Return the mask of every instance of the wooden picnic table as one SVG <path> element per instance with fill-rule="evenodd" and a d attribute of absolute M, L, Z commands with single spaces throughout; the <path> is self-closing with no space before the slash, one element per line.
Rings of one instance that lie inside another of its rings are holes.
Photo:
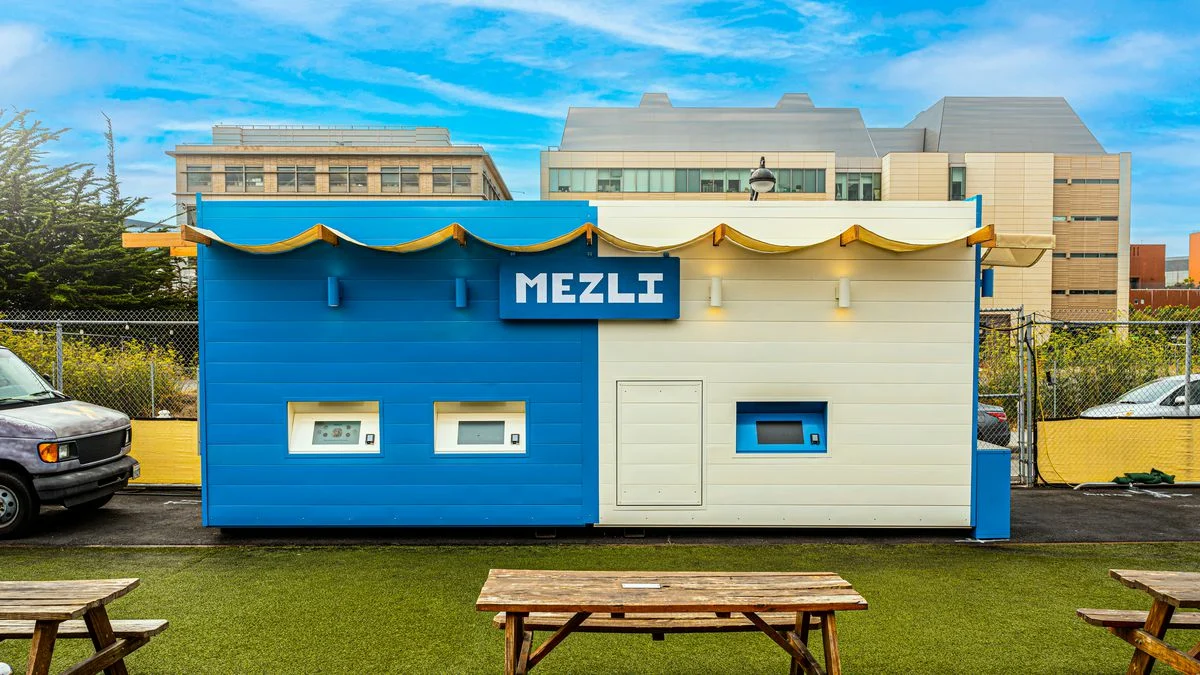
<path fill-rule="evenodd" d="M 652 621 L 663 621 L 664 615 L 680 615 L 679 620 L 700 633 L 710 626 L 717 633 L 733 614 L 741 614 L 791 656 L 791 672 L 841 674 L 835 611 L 868 609 L 867 601 L 846 581 L 834 573 L 724 572 L 689 572 L 517 570 L 491 569 L 476 604 L 477 610 L 505 612 L 505 675 L 521 675 L 538 663 L 570 634 L 580 628 L 591 614 L 605 614 L 613 618 L 653 615 Z M 532 633 L 524 627 L 529 613 L 569 613 L 573 615 L 536 649 L 532 647 Z M 825 658 L 824 670 L 806 646 L 811 617 L 816 617 L 822 636 Z M 768 612 L 795 612 L 795 630 L 783 634 L 759 615 Z M 697 612 L 713 617 L 711 623 L 695 618 Z"/>
<path fill-rule="evenodd" d="M 1079 610 L 1079 614 L 1090 623 L 1103 626 L 1136 648 L 1127 672 L 1131 675 L 1148 675 L 1158 659 L 1181 672 L 1193 675 L 1200 675 L 1200 642 L 1186 653 L 1171 646 L 1163 640 L 1167 629 L 1200 629 L 1200 613 L 1186 612 L 1176 614 L 1177 609 L 1200 609 L 1200 572 L 1110 570 L 1110 576 L 1128 587 L 1144 591 L 1154 599 L 1150 611 L 1146 613 L 1111 610 Z M 1139 627 L 1135 621 L 1144 618 L 1144 623 Z"/>
<path fill-rule="evenodd" d="M 89 675 L 103 670 L 109 675 L 125 675 L 124 657 L 143 645 L 149 638 L 119 638 L 115 635 L 105 607 L 111 601 L 125 595 L 139 585 L 139 579 L 114 579 L 108 580 L 56 581 L 0 581 L 0 620 L 10 624 L 17 621 L 33 621 L 32 641 L 27 671 L 28 675 L 45 675 L 49 673 L 55 644 L 61 624 L 82 617 L 88 634 L 96 650 L 94 654 L 63 672 L 75 675 Z"/>

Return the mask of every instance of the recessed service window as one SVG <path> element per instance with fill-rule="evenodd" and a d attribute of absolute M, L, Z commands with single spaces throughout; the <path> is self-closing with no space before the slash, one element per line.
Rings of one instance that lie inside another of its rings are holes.
<path fill-rule="evenodd" d="M 738 402 L 737 406 L 736 423 L 736 453 L 826 453 L 828 448 L 826 436 L 827 424 L 827 402 Z"/>
<path fill-rule="evenodd" d="M 375 401 L 310 401 L 310 402 L 288 402 L 289 454 L 379 454 L 381 450 L 379 427 L 379 403 Z"/>
<path fill-rule="evenodd" d="M 434 406 L 435 424 L 435 454 L 524 454 L 526 450 L 525 425 L 525 403 L 521 401 L 475 401 L 471 402 L 436 402 Z"/>

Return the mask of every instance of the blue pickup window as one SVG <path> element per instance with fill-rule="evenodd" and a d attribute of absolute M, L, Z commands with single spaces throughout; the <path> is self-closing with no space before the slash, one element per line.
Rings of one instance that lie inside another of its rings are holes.
<path fill-rule="evenodd" d="M 827 402 L 738 402 L 737 407 L 736 434 L 736 453 L 827 453 Z"/>

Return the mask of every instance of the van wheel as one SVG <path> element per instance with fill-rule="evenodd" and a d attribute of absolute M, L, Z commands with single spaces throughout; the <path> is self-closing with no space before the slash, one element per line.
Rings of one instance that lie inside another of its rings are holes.
<path fill-rule="evenodd" d="M 67 506 L 69 511 L 78 512 L 88 512 L 97 510 L 103 507 L 113 498 L 114 494 L 112 493 L 99 498 Z"/>
<path fill-rule="evenodd" d="M 33 522 L 38 512 L 39 506 L 31 489 L 22 476 L 6 471 L 0 471 L 0 539 L 14 538 L 23 534 Z"/>

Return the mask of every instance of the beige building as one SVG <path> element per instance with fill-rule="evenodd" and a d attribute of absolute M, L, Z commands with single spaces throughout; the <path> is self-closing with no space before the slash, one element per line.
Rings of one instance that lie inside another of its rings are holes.
<path fill-rule="evenodd" d="M 438 127 L 365 127 L 214 125 L 212 144 L 179 145 L 167 153 L 176 159 L 176 199 L 182 210 L 195 202 L 196 192 L 206 199 L 411 199 L 508 200 L 512 197 L 491 158 L 480 145 L 452 145 L 448 130 Z"/>
<path fill-rule="evenodd" d="M 634 108 L 570 108 L 560 146 L 542 153 L 541 191 L 543 199 L 726 199 L 747 200 L 749 174 L 762 157 L 777 177 L 777 188 L 761 199 L 882 201 L 897 200 L 942 201 L 983 195 L 983 222 L 1003 233 L 1056 234 L 1056 250 L 1031 269 L 996 269 L 995 297 L 984 299 L 984 308 L 1023 306 L 1025 310 L 1067 318 L 1107 317 L 1127 311 L 1129 282 L 1130 154 L 1107 152 L 1063 98 L 943 98 L 903 128 L 867 128 L 857 108 L 816 108 L 807 94 L 786 94 L 774 108 L 675 108 L 665 94 L 646 94 Z"/>

